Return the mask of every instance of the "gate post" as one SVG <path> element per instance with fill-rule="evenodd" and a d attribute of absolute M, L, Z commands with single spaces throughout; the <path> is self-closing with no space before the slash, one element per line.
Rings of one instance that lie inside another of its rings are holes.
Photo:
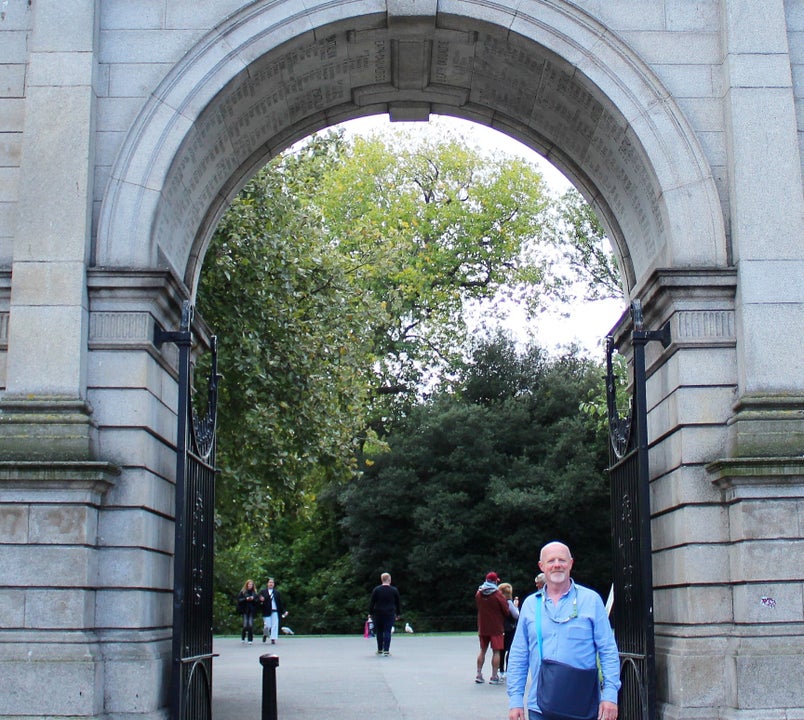
<path fill-rule="evenodd" d="M 619 565 L 614 567 L 614 615 L 621 666 L 621 716 L 630 720 L 654 720 L 656 716 L 656 688 L 650 497 L 650 472 L 648 451 L 645 346 L 648 342 L 659 340 L 665 348 L 670 345 L 670 325 L 666 324 L 658 331 L 645 331 L 641 301 L 636 299 L 630 304 L 634 329 L 632 335 L 633 359 L 632 402 L 629 415 L 621 419 L 616 405 L 616 385 L 612 361 L 614 342 L 612 337 L 607 337 L 607 371 L 606 384 L 609 425 L 610 472 L 612 495 L 612 533 L 613 555 Z"/>
<path fill-rule="evenodd" d="M 184 301 L 180 331 L 166 332 L 157 325 L 154 332 L 154 344 L 158 346 L 165 342 L 173 342 L 179 349 L 175 491 L 172 668 L 169 692 L 170 720 L 211 720 L 212 658 L 212 576 L 215 486 L 215 440 L 218 375 L 217 370 L 217 338 L 211 337 L 212 364 L 208 380 L 206 413 L 202 418 L 197 415 L 191 399 L 191 372 L 193 305 Z"/>

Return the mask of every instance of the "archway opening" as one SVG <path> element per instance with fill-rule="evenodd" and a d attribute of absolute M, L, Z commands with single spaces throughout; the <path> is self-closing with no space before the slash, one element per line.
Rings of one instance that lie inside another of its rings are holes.
<path fill-rule="evenodd" d="M 274 236 L 280 232 L 279 226 L 288 213 L 295 213 L 296 207 L 290 209 L 284 204 L 287 193 L 298 187 L 300 195 L 307 193 L 310 178 L 316 178 L 321 186 L 331 185 L 335 190 L 323 198 L 316 197 L 312 205 L 305 205 L 301 213 L 314 216 L 316 223 L 326 226 L 330 232 L 324 239 L 325 247 L 339 242 L 349 243 L 348 270 L 378 263 L 377 256 L 360 253 L 358 260 L 357 243 L 343 237 L 348 233 L 348 222 L 362 223 L 365 226 L 377 219 L 367 220 L 359 214 L 366 211 L 365 202 L 373 203 L 378 197 L 377 205 L 385 205 L 387 196 L 381 193 L 372 194 L 367 200 L 361 193 L 379 182 L 375 177 L 353 186 L 342 181 L 343 178 L 353 178 L 353 173 L 360 173 L 362 168 L 369 175 L 369 162 L 372 158 L 366 150 L 364 155 L 344 155 L 344 160 L 352 165 L 340 174 L 325 163 L 322 167 L 316 164 L 316 158 L 327 157 L 338 145 L 334 142 L 328 145 L 325 140 L 319 140 L 317 145 L 309 144 L 315 149 L 307 153 L 307 162 L 311 164 L 311 170 L 306 169 L 296 177 L 292 173 L 298 167 L 292 164 L 285 166 L 282 172 L 291 174 L 284 184 L 275 184 L 267 178 L 266 185 L 269 185 L 272 195 L 260 196 L 261 189 L 247 185 L 246 195 L 237 201 L 239 210 L 234 213 L 235 220 L 226 219 L 227 234 L 216 237 L 216 242 L 209 249 L 214 263 L 220 252 L 229 252 L 222 249 L 222 245 L 230 248 L 249 232 L 271 236 L 264 239 L 269 252 L 278 252 L 281 267 L 272 264 L 270 260 L 262 260 L 258 254 L 253 254 L 253 247 L 248 247 L 241 264 L 230 264 L 229 256 L 219 258 L 226 263 L 224 272 L 225 280 L 217 287 L 227 287 L 230 291 L 233 283 L 231 277 L 241 267 L 255 281 L 254 294 L 258 298 L 256 305 L 250 305 L 253 299 L 243 293 L 221 298 L 225 308 L 237 307 L 234 325 L 244 313 L 249 316 L 249 323 L 238 325 L 234 335 L 244 338 L 244 352 L 263 352 L 269 344 L 276 343 L 261 361 L 252 366 L 251 377 L 230 374 L 223 368 L 224 375 L 230 375 L 234 387 L 230 398 L 241 404 L 243 399 L 237 396 L 247 387 L 249 402 L 263 408 L 259 411 L 269 413 L 271 408 L 293 404 L 296 398 L 309 394 L 311 398 L 315 398 L 315 389 L 308 382 L 312 378 L 313 385 L 318 378 L 328 377 L 328 386 L 340 381 L 340 374 L 317 366 L 313 367 L 307 359 L 294 354 L 293 348 L 288 347 L 289 343 L 317 349 L 311 354 L 324 358 L 324 365 L 335 363 L 342 367 L 353 360 L 347 353 L 350 351 L 336 340 L 331 341 L 331 346 L 323 346 L 317 337 L 306 335 L 307 341 L 300 341 L 297 335 L 286 334 L 287 319 L 284 317 L 261 317 L 262 310 L 259 305 L 270 301 L 261 299 L 266 297 L 262 284 L 270 285 L 276 276 L 281 282 L 295 285 L 289 305 L 282 305 L 277 314 L 293 316 L 293 322 L 307 326 L 317 322 L 319 318 L 312 318 L 303 314 L 308 311 L 293 307 L 294 298 L 307 295 L 307 285 L 304 288 L 294 283 L 306 281 L 293 274 L 294 271 L 285 264 L 294 262 L 294 259 L 303 265 L 303 261 L 294 254 L 297 252 L 305 252 L 305 248 L 293 244 L 289 253 L 285 247 L 279 247 Z M 619 314 L 619 310 L 610 316 L 610 322 L 596 328 L 596 332 L 587 330 L 590 351 L 593 345 L 597 345 L 597 365 L 578 356 L 574 351 L 558 352 L 560 343 L 552 339 L 548 348 L 543 340 L 550 335 L 541 335 L 545 347 L 537 348 L 534 339 L 520 334 L 521 341 L 530 340 L 531 345 L 518 355 L 514 346 L 501 341 L 491 334 L 486 343 L 480 343 L 474 348 L 474 356 L 464 368 L 442 366 L 441 371 L 454 374 L 456 378 L 462 374 L 463 378 L 446 380 L 444 378 L 437 378 L 439 384 L 426 389 L 418 387 L 416 393 L 420 402 L 408 402 L 403 411 L 404 417 L 412 413 L 426 413 L 430 411 L 423 408 L 432 402 L 433 397 L 440 395 L 443 402 L 453 402 L 451 397 L 459 383 L 469 384 L 476 388 L 478 384 L 501 383 L 501 392 L 511 391 L 510 401 L 515 401 L 515 395 L 528 398 L 520 410 L 529 416 L 533 409 L 526 411 L 525 406 L 530 407 L 535 396 L 539 395 L 539 404 L 546 399 L 538 393 L 547 392 L 549 385 L 556 396 L 564 393 L 563 407 L 553 407 L 553 415 L 540 419 L 534 417 L 527 420 L 528 425 L 543 423 L 555 431 L 556 418 L 566 418 L 570 425 L 565 428 L 565 437 L 553 436 L 552 445 L 580 446 L 590 438 L 583 439 L 597 421 L 594 417 L 587 417 L 585 422 L 579 424 L 584 427 L 576 441 L 568 441 L 572 428 L 578 429 L 569 419 L 583 413 L 578 409 L 582 403 L 591 403 L 597 397 L 598 409 L 605 405 L 602 399 L 602 351 L 599 342 Z M 275 532 L 282 541 L 266 537 L 257 546 L 271 548 L 276 551 L 275 557 L 263 552 L 252 556 L 249 548 L 243 548 L 240 538 L 234 543 L 242 551 L 240 558 L 228 553 L 232 548 L 226 548 L 225 565 L 228 571 L 239 565 L 241 573 L 258 578 L 264 575 L 275 574 L 284 566 L 284 586 L 291 588 L 291 596 L 305 597 L 306 601 L 323 601 L 323 596 L 319 598 L 317 591 L 305 586 L 303 590 L 296 568 L 300 561 L 290 549 L 290 545 L 297 541 L 304 543 L 302 518 L 308 513 L 311 520 L 311 533 L 316 529 L 316 523 L 321 523 L 324 516 L 334 523 L 335 527 L 318 528 L 320 539 L 321 535 L 331 536 L 343 522 L 354 526 L 367 523 L 358 519 L 365 509 L 357 507 L 363 493 L 346 502 L 344 499 L 352 491 L 343 489 L 337 481 L 329 485 L 316 485 L 319 480 L 314 477 L 321 467 L 315 467 L 310 476 L 302 480 L 293 478 L 285 483 L 287 485 L 305 486 L 309 494 L 306 500 L 302 498 L 302 503 L 308 503 L 299 513 L 299 523 L 288 522 L 289 516 L 300 509 L 295 506 L 291 508 L 286 499 L 281 499 L 282 483 L 279 480 L 274 488 L 258 488 L 259 482 L 273 473 L 281 474 L 275 464 L 272 471 L 267 463 L 264 472 L 247 481 L 253 486 L 251 495 L 253 501 L 249 501 L 249 491 L 235 494 L 238 499 L 234 518 L 229 507 L 227 517 L 230 522 L 241 517 L 248 527 L 248 536 L 255 536 L 264 531 L 269 534 Z M 384 417 L 368 418 L 367 427 L 356 429 L 360 435 L 360 446 L 354 459 L 355 467 L 345 473 L 355 479 L 371 476 L 375 472 L 371 469 L 376 461 L 383 461 L 383 452 L 379 449 L 387 444 L 390 427 L 404 419 L 402 416 L 395 417 L 392 405 L 376 411 Z M 598 519 L 602 516 L 607 527 L 608 522 L 608 497 L 599 493 L 606 485 L 605 479 L 601 477 L 601 462 L 605 462 L 605 437 L 597 437 L 600 446 L 595 449 L 582 461 L 577 455 L 578 466 L 587 463 L 574 482 L 589 482 L 585 491 L 576 494 L 586 496 L 587 503 L 592 502 L 594 497 L 601 503 L 596 509 Z M 326 628 L 346 631 L 339 623 L 350 622 L 355 625 L 359 619 L 349 615 L 355 611 L 351 608 L 356 599 L 360 603 L 359 592 L 347 592 L 351 610 L 347 612 L 343 603 L 334 609 L 329 607 L 317 607 L 317 624 L 309 625 L 311 619 L 297 612 L 297 618 L 303 617 L 304 620 L 297 620 L 300 624 L 294 627 L 299 632 L 323 631 Z M 291 231 L 307 237 L 304 244 L 311 248 L 309 251 L 320 258 L 310 266 L 305 264 L 304 274 L 313 273 L 317 275 L 312 285 L 318 289 L 328 288 L 339 283 L 327 276 L 327 259 L 321 259 L 326 250 L 315 245 L 316 227 L 296 225 L 295 217 L 288 222 Z M 377 228 L 387 228 L 376 233 L 371 228 L 362 227 L 356 233 L 364 232 L 378 242 L 393 244 L 395 235 L 393 229 L 397 224 L 404 224 L 407 228 L 421 223 L 423 216 L 415 212 L 409 212 L 407 207 L 395 218 L 393 209 L 378 220 Z M 414 282 L 408 273 L 411 271 L 422 273 L 423 282 L 432 282 L 433 279 L 424 276 L 424 270 L 414 270 L 414 263 L 406 264 L 404 257 L 400 267 L 391 267 L 389 271 L 395 279 L 371 277 L 371 288 L 367 285 L 361 288 L 365 294 L 373 291 L 374 283 L 384 283 L 385 294 L 381 297 L 389 298 L 397 289 L 393 284 L 404 276 L 401 282 Z M 444 609 L 441 613 L 441 618 L 425 617 L 420 607 L 416 616 L 416 625 L 423 625 L 431 629 L 456 629 L 453 623 L 467 622 L 467 617 L 457 618 L 455 608 Z M 351 579 L 360 575 L 362 578 L 364 567 L 358 572 L 347 567 L 350 558 L 342 555 L 333 558 L 328 550 L 322 567 L 315 567 L 315 572 L 325 576 L 334 572 L 328 565 L 344 565 L 346 577 L 342 577 L 337 584 L 351 587 Z M 501 543 L 508 549 L 499 549 L 501 556 L 511 556 L 512 548 L 518 546 L 527 555 L 527 560 L 519 556 L 515 563 L 520 565 L 518 570 L 520 587 L 524 585 L 523 577 L 533 572 L 532 549 L 522 543 L 510 543 L 506 537 Z M 445 206 L 449 204 L 450 183 L 455 181 L 447 175 L 454 167 L 439 166 L 439 163 L 445 163 L 445 156 L 434 154 L 426 159 L 434 174 L 438 175 L 440 184 L 444 187 L 440 192 L 447 198 Z M 443 234 L 433 242 L 446 244 L 455 243 L 453 233 L 456 227 L 470 226 L 467 215 L 457 220 L 450 216 L 450 225 L 443 227 L 429 215 L 433 227 L 440 227 Z M 390 382 L 385 375 L 378 377 L 373 391 L 383 393 L 393 387 L 400 395 L 406 378 L 401 376 L 393 376 Z M 287 380 L 287 387 L 279 391 L 276 397 L 268 398 L 260 395 L 259 387 L 267 392 L 268 385 L 265 382 L 265 375 L 274 372 L 277 383 L 280 378 Z M 247 435 L 261 437 L 263 445 L 271 445 L 270 435 L 273 433 L 279 436 L 286 433 L 287 426 L 279 429 L 273 421 L 266 421 L 262 431 L 250 431 Z M 269 207 L 273 197 L 277 206 L 259 216 L 257 224 L 253 224 L 250 216 L 245 219 L 241 228 L 235 224 L 260 202 L 265 202 Z M 334 202 L 341 204 L 355 203 L 356 213 L 346 213 L 347 221 L 345 223 L 337 211 L 325 213 L 328 206 Z M 479 502 L 486 502 L 486 490 L 483 486 L 493 479 L 476 477 L 471 492 L 477 494 Z M 318 438 L 325 433 L 325 428 L 295 427 L 295 435 Z M 485 390 L 476 398 L 477 401 L 464 404 L 456 400 L 456 406 L 464 413 L 468 407 L 475 407 L 475 412 L 484 405 L 481 396 L 485 397 Z M 317 513 L 313 496 L 329 496 L 330 506 L 326 512 Z M 411 507 L 408 510 L 388 508 L 392 516 L 396 513 L 393 522 L 396 525 L 404 525 L 399 515 L 413 516 L 415 513 Z M 403 192 L 400 176 L 394 175 L 393 183 L 396 197 L 401 204 L 407 202 Z M 251 419 L 243 416 L 229 424 L 238 432 L 250 427 Z M 591 574 L 609 577 L 604 569 L 607 564 L 603 561 L 592 563 Z M 505 485 L 503 467 L 515 462 L 513 455 L 509 460 L 498 464 L 499 468 L 494 475 L 498 476 L 497 482 Z M 456 527 L 470 525 L 469 521 L 449 523 L 440 515 L 433 515 L 433 522 L 437 524 L 451 524 Z M 224 347 L 231 345 L 225 352 L 235 357 L 240 351 L 235 341 L 222 343 Z M 530 492 L 522 473 L 516 482 L 521 486 L 516 490 L 524 495 Z M 608 531 L 606 529 L 595 544 L 606 546 L 605 556 L 608 557 Z M 410 326 L 422 320 L 409 310 L 404 322 Z M 254 444 L 253 439 L 241 439 L 230 443 L 238 447 L 249 447 Z M 262 453 L 255 453 L 255 457 L 245 458 L 246 464 L 266 461 Z M 486 544 L 475 537 L 466 537 L 466 545 L 476 547 Z M 466 242 L 470 246 L 474 243 L 478 246 L 490 237 L 469 237 Z M 254 335 L 259 332 L 262 321 L 273 330 L 262 330 L 267 336 L 273 333 L 281 338 Z M 210 285 L 202 283 L 198 303 L 203 307 L 203 293 L 210 291 Z M 334 292 L 327 302 L 337 304 L 342 302 L 342 296 Z M 290 475 L 291 459 L 290 454 L 284 454 L 284 467 Z M 313 400 L 319 409 L 327 408 L 330 400 Z M 460 187 L 467 192 L 467 201 L 472 201 L 475 188 Z M 423 197 L 437 192 L 430 186 L 421 188 Z M 563 374 L 565 379 L 573 379 L 563 390 L 559 391 L 562 382 L 558 379 Z M 305 558 L 300 564 L 312 571 L 312 558 Z M 445 494 L 439 490 L 438 483 L 433 478 L 431 490 L 439 495 Z M 470 475 L 469 468 L 482 464 L 468 461 L 463 474 Z M 259 274 L 254 278 L 252 268 L 259 266 L 259 272 L 271 278 L 269 281 Z M 271 502 L 266 501 L 266 497 L 275 491 L 274 502 L 276 507 L 271 507 Z M 245 560 L 258 570 L 247 572 L 247 567 L 241 563 Z M 423 296 L 415 301 L 420 303 L 432 302 L 432 298 Z M 334 181 L 323 176 L 326 171 L 338 176 Z M 328 311 L 317 305 L 311 306 L 314 313 L 317 306 L 323 317 Z M 397 340 L 400 332 L 396 326 L 389 328 Z M 231 503 L 233 501 L 232 493 L 227 491 L 224 502 Z M 505 220 L 494 216 L 488 223 L 491 225 Z M 408 344 L 403 352 L 409 355 L 416 351 Z M 334 336 L 338 331 L 333 326 L 324 330 Z M 566 515 L 578 517 L 581 515 L 577 508 Z M 244 362 L 244 358 L 233 358 L 232 363 L 239 365 Z M 359 312 L 353 308 L 356 323 L 361 323 Z M 509 209 L 511 206 L 506 206 L 507 198 L 498 198 L 500 204 Z M 451 491 L 446 492 L 443 503 L 447 505 L 453 504 L 447 499 Z M 557 533 L 556 528 L 544 531 L 551 537 Z M 238 585 L 238 578 L 229 578 L 229 585 Z M 499 426 L 501 423 L 491 421 L 486 424 L 490 427 Z M 540 444 L 535 440 L 530 443 L 531 451 Z M 398 489 L 404 495 L 414 495 L 402 490 L 403 484 L 400 483 Z M 555 457 L 549 462 L 556 467 L 560 464 Z M 554 358 L 549 359 L 544 351 L 552 351 Z M 383 256 L 382 263 L 390 263 L 389 256 Z M 469 356 L 473 352 L 468 346 L 464 355 Z M 524 383 L 522 387 L 513 387 L 510 383 Z M 224 611 L 233 609 L 230 603 L 223 608 Z M 515 562 L 510 557 L 499 562 Z M 405 563 L 397 559 L 397 569 Z M 340 202 L 339 188 L 343 191 L 343 199 Z M 419 252 L 425 245 L 414 245 Z M 598 342 L 590 342 L 594 333 Z M 515 378 L 519 372 L 522 378 L 518 382 Z M 597 474 L 597 484 L 590 477 Z M 465 393 L 476 393 L 476 390 L 464 390 Z M 493 563 L 490 555 L 484 562 Z M 413 539 L 410 536 L 403 545 L 409 543 Z M 407 547 L 399 550 L 407 555 Z M 290 543 L 286 545 L 284 539 L 289 537 Z M 512 425 L 509 429 L 513 435 L 515 431 Z M 535 186 L 540 178 L 533 178 Z M 586 523 L 588 530 L 594 523 Z M 525 465 L 529 463 L 522 458 L 520 460 Z M 426 201 L 422 200 L 422 206 L 426 208 Z M 358 544 L 363 544 L 363 539 L 358 539 Z M 300 307 L 306 300 L 299 300 Z M 447 355 L 441 348 L 440 355 Z M 333 515 L 332 507 L 338 506 Z M 494 143 L 497 140 L 493 138 L 488 141 Z M 466 259 L 456 254 L 463 262 Z M 239 462 L 245 459 L 242 456 L 238 458 Z M 421 529 L 412 532 L 415 536 Z M 516 188 L 512 182 L 512 193 Z M 453 148 L 458 155 L 459 148 Z M 500 370 L 500 377 L 494 376 Z M 432 314 L 432 306 L 427 311 Z M 600 589 L 604 593 L 608 587 Z M 595 392 L 592 386 L 598 386 Z M 547 448 L 541 448 L 547 454 Z M 543 484 L 549 482 L 543 478 Z M 356 511 L 350 514 L 350 508 Z M 498 444 L 499 439 L 492 440 Z M 242 477 L 243 472 L 236 473 Z M 476 370 L 469 369 L 474 365 Z M 213 324 L 221 324 L 213 320 Z M 285 395 L 281 393 L 289 389 Z M 499 148 L 494 149 L 499 154 Z M 570 453 L 560 453 L 569 456 Z M 428 420 L 425 424 L 435 420 Z M 582 545 L 580 539 L 577 544 Z M 434 513 L 438 507 L 433 508 Z M 555 498 L 551 502 L 557 502 Z M 526 587 L 530 589 L 530 583 Z"/>

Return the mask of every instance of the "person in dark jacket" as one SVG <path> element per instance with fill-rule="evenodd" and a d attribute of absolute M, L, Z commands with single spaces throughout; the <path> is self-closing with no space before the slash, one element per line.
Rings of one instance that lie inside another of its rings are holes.
<path fill-rule="evenodd" d="M 241 635 L 241 643 L 246 643 L 246 636 L 250 645 L 253 641 L 253 622 L 259 608 L 259 595 L 257 591 L 253 580 L 248 579 L 241 590 L 238 595 L 237 606 L 238 612 L 242 614 L 243 620 L 243 625 Z"/>
<path fill-rule="evenodd" d="M 278 636 L 280 620 L 285 618 L 288 614 L 283 603 L 280 591 L 275 588 L 276 583 L 274 578 L 269 578 L 265 587 L 260 592 L 259 597 L 261 605 L 263 618 L 263 629 L 262 640 L 264 644 L 269 636 L 271 640 L 271 644 L 275 644 Z"/>
<path fill-rule="evenodd" d="M 373 622 L 377 643 L 377 655 L 388 656 L 394 622 L 401 616 L 401 604 L 399 590 L 391 584 L 391 575 L 387 572 L 381 574 L 381 584 L 374 588 L 370 598 L 369 617 Z"/>
<path fill-rule="evenodd" d="M 477 658 L 477 671 L 475 683 L 484 683 L 482 670 L 488 648 L 492 647 L 492 672 L 489 684 L 500 684 L 505 681 L 499 677 L 500 657 L 504 647 L 504 619 L 510 615 L 507 601 L 498 588 L 499 578 L 495 572 L 488 572 L 485 580 L 478 588 L 475 595 L 477 610 L 478 631 L 480 646 L 480 651 Z"/>

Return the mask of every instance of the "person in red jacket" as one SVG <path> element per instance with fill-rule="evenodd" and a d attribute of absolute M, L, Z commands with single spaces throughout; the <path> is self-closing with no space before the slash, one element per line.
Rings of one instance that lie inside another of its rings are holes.
<path fill-rule="evenodd" d="M 478 631 L 480 646 L 480 651 L 477 658 L 477 666 L 476 683 L 484 683 L 482 671 L 487 651 L 490 645 L 492 650 L 492 673 L 489 684 L 501 684 L 505 681 L 499 676 L 499 671 L 501 652 L 504 647 L 504 620 L 509 614 L 508 603 L 498 588 L 499 578 L 496 573 L 492 571 L 487 574 L 484 582 L 479 586 L 475 596 L 477 611 Z"/>

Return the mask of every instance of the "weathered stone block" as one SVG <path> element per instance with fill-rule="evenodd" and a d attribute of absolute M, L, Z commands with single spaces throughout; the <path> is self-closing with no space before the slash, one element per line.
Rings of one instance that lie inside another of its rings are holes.
<path fill-rule="evenodd" d="M 4 543 L 27 543 L 29 539 L 29 507 L 26 505 L 5 505 L 0 505 L 0 542 Z M 0 492 L 0 502 L 4 499 Z"/>
<path fill-rule="evenodd" d="M 637 50 L 644 59 L 651 64 L 656 63 L 664 63 L 716 65 L 721 61 L 720 36 L 718 32 L 651 32 L 626 32 L 622 35 L 628 43 Z"/>
<path fill-rule="evenodd" d="M 173 596 L 171 591 L 152 591 L 136 589 L 117 588 L 112 590 L 98 590 L 96 597 L 96 621 L 101 627 L 133 629 L 145 627 L 154 628 L 171 628 L 173 613 L 172 603 Z"/>
<path fill-rule="evenodd" d="M 657 666 L 662 668 L 658 675 L 660 696 L 673 698 L 673 704 L 685 708 L 716 708 L 728 704 L 729 695 L 727 682 L 729 659 L 724 656 L 725 644 L 715 638 L 695 642 L 691 648 L 675 642 L 669 645 L 673 649 L 668 652 L 667 642 L 657 637 Z M 704 717 L 712 718 L 711 714 Z"/>
<path fill-rule="evenodd" d="M 26 78 L 27 84 L 32 87 L 57 87 L 86 86 L 90 85 L 93 75 L 93 56 L 89 53 L 63 52 L 52 52 L 44 56 L 40 54 L 31 65 Z"/>
<path fill-rule="evenodd" d="M 729 546 L 696 544 L 692 545 L 670 548 L 654 553 L 653 562 L 654 582 L 656 586 L 664 586 L 690 584 L 708 585 L 714 583 L 727 583 L 730 578 L 729 555 Z"/>
<path fill-rule="evenodd" d="M 132 587 L 171 590 L 173 585 L 172 558 L 156 552 L 137 548 L 113 547 L 104 547 L 98 553 L 98 575 L 97 586 L 104 588 L 127 588 Z"/>
<path fill-rule="evenodd" d="M 161 81 L 170 69 L 171 65 L 167 63 L 139 63 L 135 64 L 115 64 L 110 67 L 109 86 L 108 94 L 111 98 L 120 97 L 146 98 L 151 88 L 156 87 Z"/>
<path fill-rule="evenodd" d="M 24 91 L 26 75 L 26 66 L 22 64 L 10 64 L 0 65 L 0 98 L 7 98 L 12 97 L 19 98 L 24 96 Z"/>
<path fill-rule="evenodd" d="M 734 660 L 736 677 L 740 707 L 746 709 L 756 708 L 799 709 L 804 708 L 804 685 L 800 682 L 804 673 L 804 650 L 800 638 L 757 638 L 756 640 L 743 642 Z"/>
<path fill-rule="evenodd" d="M 722 506 L 701 505 L 683 507 L 654 518 L 652 522 L 652 536 L 654 549 L 658 549 L 676 546 L 684 542 L 701 543 L 716 543 L 729 542 L 729 515 L 727 509 Z"/>
<path fill-rule="evenodd" d="M 650 462 L 652 476 L 662 475 L 678 467 L 681 463 L 702 464 L 723 456 L 727 441 L 726 432 L 724 426 L 713 425 L 709 426 L 689 426 L 677 428 L 674 432 L 664 437 L 651 447 Z"/>
<path fill-rule="evenodd" d="M 98 543 L 102 546 L 116 546 L 127 545 L 168 552 L 173 552 L 173 543 L 174 523 L 166 518 L 156 514 L 145 511 L 141 508 L 136 507 L 128 509 L 120 508 L 113 512 L 107 511 L 101 514 L 98 532 Z"/>
<path fill-rule="evenodd" d="M 159 436 L 175 442 L 176 428 L 175 414 L 147 390 L 139 388 L 120 388 L 116 390 L 111 388 L 101 388 L 92 391 L 90 397 L 94 409 L 93 418 L 100 427 L 121 426 L 140 428 L 150 427 Z"/>
<path fill-rule="evenodd" d="M 205 5 L 192 6 L 185 3 L 171 3 L 167 5 L 165 12 L 166 17 L 165 24 L 168 29 L 206 28 L 213 27 L 218 23 L 221 17 L 225 17 L 233 14 L 242 8 L 243 3 L 239 0 L 226 0 L 213 6 Z M 285 14 L 288 8 L 284 8 Z"/>
<path fill-rule="evenodd" d="M 0 717 L 21 717 L 96 717 L 103 707 L 103 695 L 100 682 L 102 674 L 101 664 L 88 653 L 85 659 L 38 658 L 36 653 L 25 663 L 3 661 L 3 648 L 0 648 L 0 674 L 3 678 L 3 691 L 0 695 Z M 47 690 L 43 692 L 45 678 Z"/>
<path fill-rule="evenodd" d="M 730 535 L 732 542 L 765 539 L 771 540 L 794 539 L 801 536 L 802 520 L 804 516 L 804 501 L 797 498 L 774 497 L 771 489 L 766 489 L 762 496 L 731 504 L 728 511 L 729 515 Z"/>
<path fill-rule="evenodd" d="M 24 627 L 25 601 L 25 590 L 21 589 L 5 587 L 0 590 L 0 627 L 7 629 L 20 628 Z"/>
<path fill-rule="evenodd" d="M 694 586 L 668 587 L 654 586 L 654 615 L 656 623 L 687 626 L 694 625 L 706 625 L 710 623 L 731 623 L 734 619 L 730 589 L 726 585 L 710 586 Z"/>
<path fill-rule="evenodd" d="M 142 507 L 147 511 L 152 510 L 170 517 L 174 515 L 175 489 L 173 483 L 164 476 L 150 471 L 144 468 L 128 468 L 123 471 L 122 478 L 108 494 L 107 507 Z M 175 453 L 173 453 L 173 462 L 171 466 L 175 473 Z"/>
<path fill-rule="evenodd" d="M 152 636 L 148 645 L 129 642 L 117 642 L 106 644 L 104 669 L 106 704 L 108 711 L 119 713 L 124 716 L 129 713 L 150 718 L 158 715 L 159 711 L 163 712 L 166 705 L 171 663 L 169 632 Z"/>
<path fill-rule="evenodd" d="M 720 30 L 720 3 L 716 0 L 702 0 L 694 3 L 676 2 L 664 2 L 663 6 L 666 14 L 666 26 L 669 31 L 678 32 L 694 32 L 703 30 L 712 31 Z"/>
<path fill-rule="evenodd" d="M 743 624 L 802 623 L 804 619 L 804 585 L 799 581 L 787 583 L 763 582 L 752 582 L 733 586 L 734 621 Z"/>
<path fill-rule="evenodd" d="M 73 505 L 47 506 L 35 505 L 30 508 L 29 535 L 31 544 L 63 544 L 90 545 L 95 543 L 97 532 L 97 509 L 81 505 Z"/>
<path fill-rule="evenodd" d="M 171 29 L 170 31 L 146 29 L 137 29 L 115 30 L 108 29 L 101 31 L 99 59 L 103 63 L 136 63 L 145 56 L 154 62 L 164 62 L 175 63 L 183 54 L 202 35 L 198 29 L 189 30 Z"/>
<path fill-rule="evenodd" d="M 60 589 L 46 587 L 25 590 L 25 627 L 33 629 L 93 629 L 95 621 L 94 607 L 95 591 L 78 588 Z"/>
<path fill-rule="evenodd" d="M 731 581 L 736 583 L 749 582 L 778 582 L 784 580 L 801 582 L 801 569 L 804 565 L 804 539 L 799 538 L 794 539 L 746 541 L 735 545 L 730 548 Z"/>
<path fill-rule="evenodd" d="M 684 465 L 674 469 L 669 473 L 661 476 L 652 481 L 650 486 L 651 508 L 653 514 L 667 511 L 680 505 L 721 502 L 720 492 L 711 482 L 709 475 L 701 465 Z"/>
<path fill-rule="evenodd" d="M 107 0 L 101 5 L 100 20 L 100 27 L 104 30 L 157 29 L 164 27 L 165 15 L 165 4 L 159 0 L 143 0 L 135 5 L 125 0 Z"/>
<path fill-rule="evenodd" d="M 95 568 L 92 549 L 83 547 L 40 545 L 9 545 L 4 547 L 0 557 L 0 576 L 12 579 L 16 585 L 39 587 L 46 585 L 87 587 L 94 583 Z M 59 568 L 59 572 L 54 574 L 54 568 Z"/>
<path fill-rule="evenodd" d="M 85 270 L 83 262 L 52 262 L 17 262 L 14 268 L 15 288 L 20 287 L 15 297 L 15 304 L 33 306 L 56 306 L 60 305 L 79 306 L 83 303 L 85 292 L 83 281 Z"/>

